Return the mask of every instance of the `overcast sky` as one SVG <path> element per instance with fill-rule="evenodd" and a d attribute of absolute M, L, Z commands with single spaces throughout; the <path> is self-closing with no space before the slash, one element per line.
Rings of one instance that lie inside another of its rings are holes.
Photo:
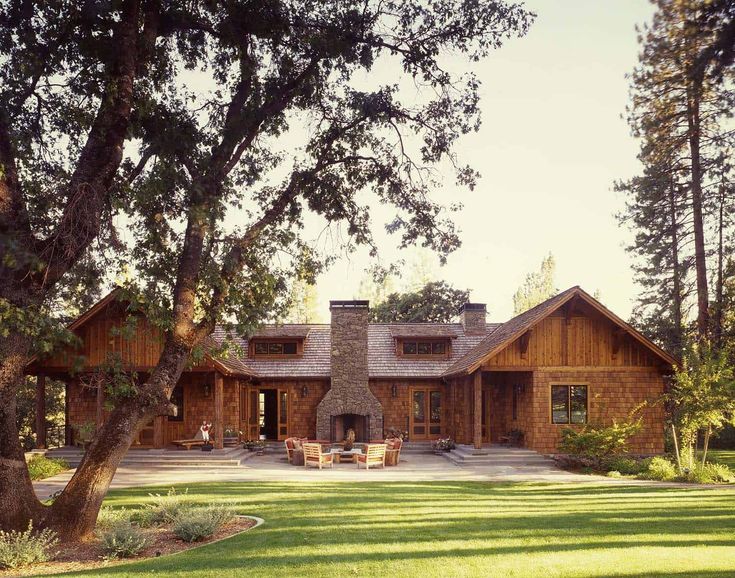
<path fill-rule="evenodd" d="M 599 289 L 604 304 L 626 319 L 638 290 L 632 280 L 631 260 L 624 249 L 631 234 L 618 226 L 615 214 L 622 206 L 622 197 L 611 190 L 615 180 L 633 175 L 638 169 L 636 157 L 637 145 L 621 116 L 627 103 L 628 84 L 625 75 L 635 66 L 638 51 L 635 26 L 648 20 L 654 10 L 645 0 L 531 0 L 526 5 L 539 16 L 526 37 L 512 41 L 473 68 L 482 82 L 483 125 L 479 133 L 465 137 L 458 149 L 459 156 L 483 174 L 474 193 L 453 189 L 451 176 L 439 197 L 448 202 L 461 199 L 465 208 L 455 216 L 464 246 L 450 257 L 447 266 L 435 268 L 435 276 L 472 291 L 471 300 L 487 303 L 491 320 L 505 320 L 512 314 L 512 295 L 527 273 L 537 268 L 546 253 L 553 252 L 557 262 L 557 285 L 560 290 L 578 284 L 591 293 Z M 328 300 L 354 298 L 369 261 L 363 253 L 340 261 L 318 280 L 322 320 L 328 320 Z M 380 237 L 381 252 L 386 262 L 400 257 L 390 237 Z"/>

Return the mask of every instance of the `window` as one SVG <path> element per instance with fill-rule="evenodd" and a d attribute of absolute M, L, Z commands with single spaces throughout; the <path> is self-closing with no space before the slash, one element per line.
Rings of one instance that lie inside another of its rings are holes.
<path fill-rule="evenodd" d="M 171 395 L 170 401 L 176 408 L 176 415 L 171 416 L 167 417 L 169 422 L 183 422 L 184 418 L 184 402 L 183 387 L 179 385 L 174 388 Z"/>
<path fill-rule="evenodd" d="M 583 424 L 587 422 L 588 400 L 587 385 L 553 385 L 551 389 L 551 411 L 552 423 L 557 424 Z"/>
<path fill-rule="evenodd" d="M 420 340 L 412 341 L 402 340 L 400 349 L 403 355 L 432 356 L 432 355 L 443 356 L 447 355 L 447 342 L 442 340 L 443 341 Z"/>
<path fill-rule="evenodd" d="M 255 356 L 295 356 L 298 352 L 298 346 L 296 341 L 253 341 L 252 351 Z"/>

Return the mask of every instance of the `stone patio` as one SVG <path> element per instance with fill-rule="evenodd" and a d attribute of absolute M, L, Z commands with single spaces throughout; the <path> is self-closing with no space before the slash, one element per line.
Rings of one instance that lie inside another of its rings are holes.
<path fill-rule="evenodd" d="M 227 482 L 240 481 L 318 482 L 323 481 L 353 482 L 358 481 L 407 481 L 414 482 L 437 481 L 545 482 L 646 484 L 655 482 L 616 479 L 604 477 L 574 474 L 557 468 L 551 460 L 525 449 L 494 446 L 485 449 L 485 455 L 477 459 L 456 463 L 447 457 L 416 450 L 402 452 L 399 466 L 364 470 L 351 463 L 335 464 L 334 468 L 319 469 L 292 466 L 287 463 L 285 453 L 278 445 L 274 445 L 262 456 L 240 451 L 202 459 L 202 452 L 187 452 L 177 451 L 128 457 L 118 470 L 112 483 L 112 488 L 219 481 Z M 43 499 L 62 489 L 74 473 L 70 471 L 34 484 L 38 496 Z"/>

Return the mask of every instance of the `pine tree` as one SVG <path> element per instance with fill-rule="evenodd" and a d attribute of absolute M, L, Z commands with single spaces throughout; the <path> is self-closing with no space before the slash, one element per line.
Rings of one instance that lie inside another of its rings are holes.
<path fill-rule="evenodd" d="M 550 253 L 542 260 L 539 271 L 528 274 L 523 283 L 518 289 L 513 297 L 514 309 L 514 315 L 517 315 L 539 304 L 557 293 L 554 280 L 556 267 L 554 256 Z"/>

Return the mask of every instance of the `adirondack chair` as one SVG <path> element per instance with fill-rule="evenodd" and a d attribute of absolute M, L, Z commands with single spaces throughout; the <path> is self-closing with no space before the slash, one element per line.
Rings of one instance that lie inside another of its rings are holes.
<path fill-rule="evenodd" d="M 170 443 L 177 446 L 183 447 L 187 450 L 190 450 L 192 447 L 204 445 L 204 442 L 201 430 L 197 429 L 197 431 L 194 437 L 195 438 L 179 440 L 174 440 Z M 210 440 L 212 437 L 210 429 Z"/>
<path fill-rule="evenodd" d="M 398 438 L 392 438 L 386 440 L 386 456 L 385 465 L 390 466 L 396 466 L 400 461 L 400 453 L 402 445 L 402 440 Z"/>
<path fill-rule="evenodd" d="M 304 466 L 308 468 L 311 465 L 319 467 L 321 470 L 323 465 L 329 465 L 331 469 L 333 466 L 333 454 L 330 452 L 323 452 L 320 443 L 304 443 L 302 446 L 304 454 Z"/>
<path fill-rule="evenodd" d="M 379 444 L 367 444 L 365 447 L 364 453 L 357 455 L 357 467 L 360 468 L 360 463 L 364 464 L 367 470 L 371 465 L 373 466 L 380 465 L 381 467 L 385 467 L 385 461 L 387 445 L 384 442 Z"/>

